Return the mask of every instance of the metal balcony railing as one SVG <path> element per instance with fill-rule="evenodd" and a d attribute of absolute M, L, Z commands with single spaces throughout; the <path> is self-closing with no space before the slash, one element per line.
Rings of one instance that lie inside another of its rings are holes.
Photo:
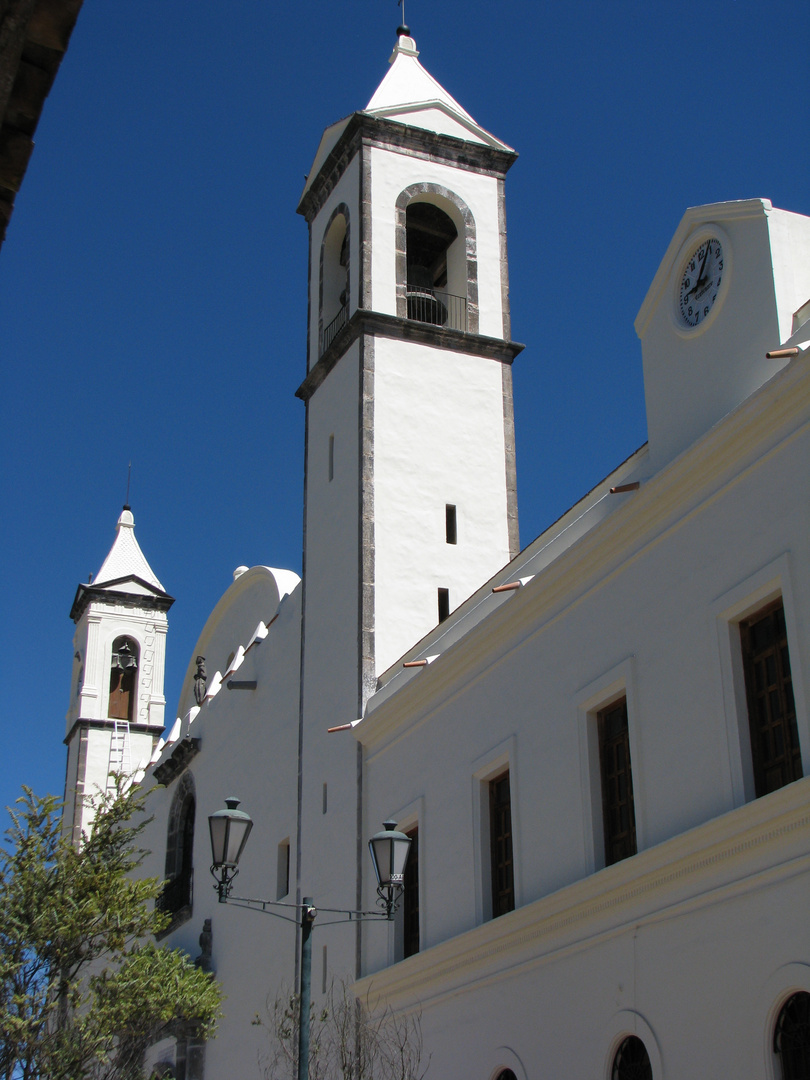
<path fill-rule="evenodd" d="M 348 320 L 348 305 L 344 303 L 338 313 L 324 329 L 323 334 L 323 339 L 321 353 L 325 352 L 339 332 L 346 324 Z"/>
<path fill-rule="evenodd" d="M 467 302 L 466 298 L 453 295 L 439 289 L 412 284 L 408 284 L 406 293 L 407 305 L 407 318 L 410 320 L 467 332 Z"/>

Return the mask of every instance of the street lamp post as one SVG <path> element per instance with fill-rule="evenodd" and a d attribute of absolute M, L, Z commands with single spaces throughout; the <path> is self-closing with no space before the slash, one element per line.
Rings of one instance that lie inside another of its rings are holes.
<path fill-rule="evenodd" d="M 301 931 L 298 1054 L 298 1080 L 309 1080 L 309 1019 L 311 996 L 311 935 L 317 912 L 311 897 L 304 897 L 300 905 L 267 900 L 232 896 L 233 881 L 238 873 L 238 864 L 253 825 L 250 815 L 237 809 L 240 800 L 230 797 L 225 800 L 227 808 L 209 815 L 212 856 L 211 872 L 216 881 L 215 887 L 220 903 L 232 903 L 298 923 Z M 396 829 L 396 821 L 385 821 L 383 830 L 370 839 L 369 848 L 378 884 L 377 891 L 381 911 L 360 911 L 340 909 L 320 909 L 329 914 L 340 916 L 324 924 L 377 919 L 392 920 L 404 887 L 404 874 L 412 839 Z M 295 915 L 285 915 L 273 908 L 295 909 Z"/>

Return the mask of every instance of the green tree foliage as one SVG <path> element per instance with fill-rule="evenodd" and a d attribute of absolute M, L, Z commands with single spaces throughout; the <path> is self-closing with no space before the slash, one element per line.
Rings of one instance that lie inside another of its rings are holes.
<path fill-rule="evenodd" d="M 89 836 L 78 851 L 62 834 L 61 803 L 51 796 L 40 798 L 24 787 L 0 853 L 0 1077 L 7 1080 L 130 1080 L 139 1077 L 143 1051 L 154 1041 L 190 1025 L 204 1037 L 213 1034 L 222 996 L 212 976 L 195 967 L 185 954 L 154 945 L 154 935 L 166 926 L 166 916 L 154 908 L 162 882 L 136 876 L 145 853 L 136 842 L 147 821 L 142 814 L 143 794 L 136 788 L 120 789 L 105 796 Z"/>

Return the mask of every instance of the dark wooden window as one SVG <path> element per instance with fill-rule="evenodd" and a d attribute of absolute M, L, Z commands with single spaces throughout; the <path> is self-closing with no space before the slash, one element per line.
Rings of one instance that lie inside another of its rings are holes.
<path fill-rule="evenodd" d="M 457 517 L 456 506 L 452 504 L 446 504 L 446 544 L 457 545 Z"/>
<path fill-rule="evenodd" d="M 108 718 L 132 721 L 137 686 L 138 648 L 135 642 L 127 638 L 119 638 L 114 642 L 112 654 L 109 690 Z"/>
<path fill-rule="evenodd" d="M 748 708 L 755 791 L 757 798 L 802 777 L 802 769 L 783 604 L 780 599 L 740 624 L 742 650 Z"/>
<path fill-rule="evenodd" d="M 438 588 L 438 621 L 441 622 L 445 620 L 449 617 L 450 612 L 449 589 L 445 588 Z"/>
<path fill-rule="evenodd" d="M 597 713 L 604 831 L 605 864 L 610 865 L 635 854 L 637 850 L 626 697 Z"/>
<path fill-rule="evenodd" d="M 168 929 L 190 917 L 193 901 L 193 855 L 196 803 L 194 783 L 190 772 L 185 772 L 181 778 L 170 808 L 165 876 L 167 880 L 156 905 L 163 911 L 173 916 L 173 921 Z"/>
<path fill-rule="evenodd" d="M 780 1080 L 810 1080 L 810 995 L 806 992 L 797 992 L 790 997 L 781 1010 L 775 1028 L 773 1049 L 778 1058 L 781 1070 Z"/>
<path fill-rule="evenodd" d="M 406 958 L 419 952 L 420 946 L 419 921 L 419 867 L 418 828 L 414 827 L 405 833 L 411 838 L 411 846 L 405 871 L 403 897 L 403 956 Z"/>
<path fill-rule="evenodd" d="M 492 898 L 492 916 L 496 917 L 513 910 L 515 906 L 513 864 L 510 780 L 508 771 L 489 781 L 490 864 L 491 868 Z"/>
<path fill-rule="evenodd" d="M 653 1080 L 652 1068 L 646 1048 L 641 1040 L 635 1036 L 629 1036 L 623 1040 L 614 1057 L 611 1080 Z"/>

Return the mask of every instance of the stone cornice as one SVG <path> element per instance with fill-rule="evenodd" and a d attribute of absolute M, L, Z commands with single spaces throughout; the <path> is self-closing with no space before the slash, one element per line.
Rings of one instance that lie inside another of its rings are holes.
<path fill-rule="evenodd" d="M 96 602 L 163 611 L 168 611 L 175 599 L 168 594 L 156 589 L 151 585 L 135 575 L 98 584 L 79 584 L 70 612 L 70 618 L 76 623 L 91 602 Z M 121 592 L 111 587 L 125 582 L 135 582 L 147 589 L 148 594 Z"/>
<path fill-rule="evenodd" d="M 353 988 L 359 998 L 371 991 L 397 1008 L 426 1004 L 514 974 L 518 970 L 559 959 L 561 953 L 590 947 L 609 937 L 650 923 L 675 918 L 754 888 L 810 869 L 810 778 L 805 778 L 557 891 L 498 918 L 461 933 L 398 964 L 364 977 Z"/>
<path fill-rule="evenodd" d="M 299 203 L 297 210 L 309 223 L 313 220 L 361 146 L 379 147 L 458 166 L 468 170 L 502 178 L 517 158 L 517 152 L 503 150 L 378 117 L 358 111 L 351 118 Z"/>
<path fill-rule="evenodd" d="M 79 718 L 74 722 L 63 741 L 66 745 L 70 743 L 76 732 L 81 729 L 113 729 L 117 721 L 110 719 L 89 719 Z M 163 730 L 163 725 L 151 725 L 129 722 L 129 733 L 159 735 Z"/>
<path fill-rule="evenodd" d="M 153 769 L 153 774 L 156 781 L 163 786 L 168 786 L 187 766 L 200 749 L 201 745 L 201 739 L 187 736 L 176 744 L 170 756 Z"/>
<path fill-rule="evenodd" d="M 469 631 L 428 666 L 398 676 L 404 681 L 376 706 L 372 697 L 368 716 L 353 731 L 372 756 L 422 723 L 463 685 L 468 688 L 512 651 L 599 589 L 655 545 L 686 524 L 810 425 L 810 363 L 798 357 L 683 453 L 630 495 L 610 496 L 625 499 L 623 504 L 564 550 L 531 581 L 504 600 L 493 597 L 491 609 L 475 620 Z M 475 607 L 486 602 L 490 585 L 531 574 L 532 544 L 469 601 Z M 451 618 L 464 618 L 464 604 Z"/>
<path fill-rule="evenodd" d="M 390 338 L 489 359 L 508 364 L 524 349 L 522 344 L 408 320 L 385 314 L 358 309 L 323 354 L 296 391 L 296 396 L 307 402 L 356 339 L 365 334 Z"/>

